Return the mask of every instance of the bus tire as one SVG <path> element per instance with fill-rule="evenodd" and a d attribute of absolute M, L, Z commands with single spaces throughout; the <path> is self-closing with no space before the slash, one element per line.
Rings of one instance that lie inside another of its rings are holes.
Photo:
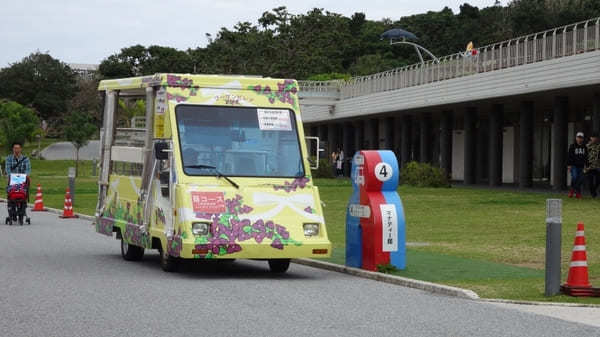
<path fill-rule="evenodd" d="M 284 273 L 288 270 L 290 263 L 290 259 L 269 259 L 268 262 L 270 270 L 273 273 Z"/>
<path fill-rule="evenodd" d="M 121 254 L 123 258 L 124 259 L 128 261 L 139 261 L 143 258 L 144 252 L 144 248 L 128 244 L 124 239 L 121 239 Z"/>
<path fill-rule="evenodd" d="M 178 267 L 179 261 L 178 259 L 170 255 L 165 251 L 161 248 L 160 250 L 159 248 L 160 258 L 160 264 L 163 271 L 168 272 L 173 272 L 177 271 Z"/>

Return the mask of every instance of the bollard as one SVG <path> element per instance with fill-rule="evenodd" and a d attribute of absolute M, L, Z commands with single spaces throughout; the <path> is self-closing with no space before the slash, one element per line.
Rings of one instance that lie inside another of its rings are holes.
<path fill-rule="evenodd" d="M 97 159 L 95 158 L 93 158 L 92 163 L 92 176 L 95 177 L 97 173 Z"/>
<path fill-rule="evenodd" d="M 553 296 L 560 293 L 561 269 L 561 249 L 562 215 L 562 199 L 546 199 L 546 250 L 545 273 L 545 296 Z"/>
<path fill-rule="evenodd" d="M 75 183 L 76 169 L 73 167 L 69 167 L 68 170 L 68 181 L 71 197 L 72 204 L 74 205 L 75 201 Z"/>

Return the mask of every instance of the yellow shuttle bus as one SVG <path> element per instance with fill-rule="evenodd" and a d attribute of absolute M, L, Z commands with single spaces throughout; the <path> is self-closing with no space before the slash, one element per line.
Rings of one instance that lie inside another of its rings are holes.
<path fill-rule="evenodd" d="M 159 249 L 162 270 L 173 271 L 182 259 L 256 259 L 267 260 L 271 271 L 281 273 L 288 269 L 291 258 L 330 256 L 331 251 L 317 187 L 313 185 L 299 108 L 298 85 L 294 80 L 264 78 L 179 74 L 158 74 L 151 76 L 100 81 L 99 89 L 104 98 L 103 128 L 101 134 L 101 164 L 98 202 L 96 212 L 96 232 L 121 239 L 121 254 L 125 260 L 133 261 L 142 259 L 145 249 Z M 117 107 L 120 99 L 143 99 L 146 103 L 145 116 L 133 118 L 128 128 L 117 128 Z"/>

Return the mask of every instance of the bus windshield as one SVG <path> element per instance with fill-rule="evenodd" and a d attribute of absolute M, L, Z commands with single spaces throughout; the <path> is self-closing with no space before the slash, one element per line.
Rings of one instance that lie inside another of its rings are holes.
<path fill-rule="evenodd" d="M 188 105 L 179 104 L 175 111 L 184 171 L 185 175 L 202 176 L 215 175 L 215 169 L 224 176 L 273 177 L 301 177 L 305 174 L 294 112 L 286 109 L 263 109 L 259 108 Z"/>

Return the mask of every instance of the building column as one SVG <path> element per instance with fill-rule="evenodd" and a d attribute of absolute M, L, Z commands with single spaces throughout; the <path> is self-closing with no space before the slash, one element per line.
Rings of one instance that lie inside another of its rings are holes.
<path fill-rule="evenodd" d="M 339 135 L 338 132 L 338 128 L 339 128 L 337 123 L 330 123 L 328 126 L 328 132 L 327 136 L 328 146 L 328 155 L 330 155 L 335 151 L 336 151 L 340 144 L 339 145 L 338 139 Z"/>
<path fill-rule="evenodd" d="M 364 136 L 363 138 L 364 132 L 364 122 L 360 120 L 358 120 L 353 122 L 354 128 L 354 140 L 355 152 L 364 149 Z"/>
<path fill-rule="evenodd" d="M 420 157 L 420 127 L 418 119 L 415 117 L 413 117 L 412 122 L 412 127 L 410 131 L 411 133 L 411 142 L 410 140 L 411 150 L 410 149 L 411 156 L 410 154 L 411 161 L 414 161 L 421 162 Z"/>
<path fill-rule="evenodd" d="M 431 139 L 432 135 L 431 128 L 431 116 L 428 114 L 422 114 L 420 118 L 420 129 L 419 127 L 420 135 L 420 155 L 419 157 L 421 162 L 427 163 L 431 163 L 432 152 L 431 145 Z"/>
<path fill-rule="evenodd" d="M 465 110 L 464 117 L 464 184 L 475 184 L 476 182 L 475 166 L 476 152 L 476 129 L 477 109 L 473 107 L 469 107 Z"/>
<path fill-rule="evenodd" d="M 327 135 L 328 127 L 326 124 L 322 124 L 318 126 L 318 135 L 320 142 L 327 142 Z M 324 153 L 320 153 L 320 156 L 324 156 L 323 155 L 327 156 L 328 147 L 325 147 L 321 145 L 320 146 L 323 150 L 324 148 Z"/>
<path fill-rule="evenodd" d="M 346 157 L 350 157 L 354 155 L 355 149 L 354 143 L 353 128 L 352 124 L 348 122 L 344 123 L 343 122 L 343 126 L 342 149 Z"/>
<path fill-rule="evenodd" d="M 394 118 L 392 117 L 388 117 L 384 119 L 383 118 L 384 123 L 383 130 L 384 139 L 384 143 L 382 149 L 391 150 L 395 149 L 394 148 Z"/>
<path fill-rule="evenodd" d="M 400 117 L 394 117 L 393 120 L 393 143 L 392 148 L 396 155 L 399 161 L 400 161 L 401 156 L 402 132 L 401 133 L 402 127 L 402 118 Z"/>
<path fill-rule="evenodd" d="M 451 177 L 452 157 L 452 144 L 453 122 L 453 111 L 444 111 L 441 116 L 440 123 L 440 167 L 445 171 L 447 176 Z"/>
<path fill-rule="evenodd" d="M 519 138 L 519 188 L 527 188 L 532 187 L 533 182 L 532 178 L 533 164 L 533 144 L 534 122 L 534 105 L 532 101 L 521 102 L 520 109 Z"/>
<path fill-rule="evenodd" d="M 492 108 L 489 125 L 489 186 L 498 186 L 502 184 L 502 168 L 503 146 L 503 130 L 504 120 L 503 116 L 504 112 L 504 106 L 501 104 L 495 104 Z"/>
<path fill-rule="evenodd" d="M 375 149 L 388 149 L 389 147 L 388 143 L 389 143 L 387 122 L 387 118 L 383 117 L 384 118 L 378 118 L 377 121 L 377 148 Z"/>
<path fill-rule="evenodd" d="M 593 123 L 592 132 L 599 132 L 600 134 L 600 93 L 595 93 L 593 97 L 593 104 L 592 119 Z"/>
<path fill-rule="evenodd" d="M 401 118 L 402 123 L 401 126 L 401 147 L 400 151 L 401 155 L 400 162 L 401 160 L 401 167 L 404 167 L 407 163 L 411 161 L 411 144 L 412 122 L 412 116 L 407 115 L 403 115 Z"/>
<path fill-rule="evenodd" d="M 489 174 L 489 120 L 484 118 L 481 115 L 478 124 L 477 130 L 476 159 L 476 179 L 477 183 L 483 183 L 487 182 Z"/>
<path fill-rule="evenodd" d="M 562 190 L 566 188 L 566 180 L 567 169 L 566 164 L 567 160 L 568 132 L 568 97 L 555 97 L 554 105 L 552 131 L 552 148 L 554 149 L 553 174 L 553 190 Z"/>
<path fill-rule="evenodd" d="M 379 124 L 378 119 L 367 119 L 365 122 L 364 131 L 365 149 L 368 150 L 374 150 L 378 148 L 379 144 L 378 134 L 378 130 Z"/>

